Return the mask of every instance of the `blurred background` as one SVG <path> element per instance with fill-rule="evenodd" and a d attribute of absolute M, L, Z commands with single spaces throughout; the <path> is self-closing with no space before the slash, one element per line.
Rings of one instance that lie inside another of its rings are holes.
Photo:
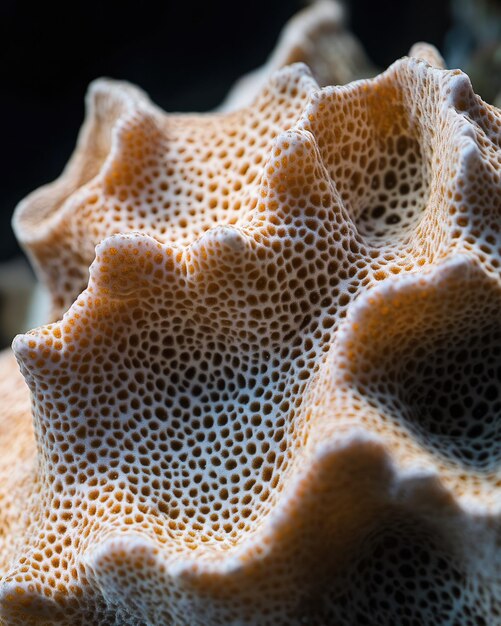
<path fill-rule="evenodd" d="M 0 264 L 0 311 L 9 293 L 32 280 L 25 264 L 17 261 L 21 254 L 9 223 L 15 206 L 27 193 L 57 177 L 71 155 L 84 114 L 84 95 L 89 82 L 100 75 L 126 79 L 141 86 L 159 106 L 168 111 L 206 111 L 218 106 L 237 77 L 263 64 L 270 53 L 285 22 L 307 4 L 298 0 L 270 0 L 193 2 L 189 0 L 172 2 L 122 1 L 27 2 L 12 0 L 0 0 L 0 65 L 2 92 L 0 100 L 0 119 L 3 123 L 0 177 Z M 501 88 L 501 0 L 346 0 L 345 6 L 351 31 L 358 38 L 372 62 L 381 69 L 406 53 L 415 41 L 424 40 L 435 44 L 443 54 L 449 67 L 460 67 L 470 73 L 475 88 L 487 101 L 494 102 Z M 0 346 L 11 340 L 11 327 L 0 322 Z"/>

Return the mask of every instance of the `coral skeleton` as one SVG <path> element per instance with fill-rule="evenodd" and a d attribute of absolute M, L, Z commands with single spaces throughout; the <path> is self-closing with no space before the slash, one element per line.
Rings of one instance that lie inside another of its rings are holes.
<path fill-rule="evenodd" d="M 17 208 L 14 228 L 52 298 L 52 322 L 18 337 L 0 359 L 0 623 L 5 626 L 208 626 L 225 625 L 412 626 L 419 624 L 501 625 L 501 352 L 500 111 L 476 96 L 465 73 L 446 69 L 433 47 L 419 44 L 380 75 L 341 86 L 320 86 L 306 65 L 296 62 L 273 72 L 250 105 L 223 113 L 165 115 L 139 88 L 103 79 L 90 86 L 87 116 L 74 156 L 58 180 L 32 194 Z"/>

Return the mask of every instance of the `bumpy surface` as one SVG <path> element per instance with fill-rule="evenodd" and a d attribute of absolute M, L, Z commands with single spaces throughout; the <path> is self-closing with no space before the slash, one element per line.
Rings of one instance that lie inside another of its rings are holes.
<path fill-rule="evenodd" d="M 90 90 L 90 112 L 76 154 L 60 181 L 30 197 L 18 210 L 17 228 L 53 294 L 55 316 L 71 303 L 62 320 L 15 338 L 14 350 L 31 393 L 37 451 L 30 442 L 28 408 L 9 355 L 3 360 L 2 474 L 0 614 L 4 624 L 131 625 L 301 624 L 342 626 L 493 625 L 501 623 L 500 539 L 501 279 L 500 112 L 475 96 L 466 75 L 433 67 L 415 58 L 404 58 L 375 79 L 320 89 L 303 64 L 293 65 L 276 73 L 251 107 L 229 114 L 166 116 L 131 86 L 100 81 Z M 439 65 L 438 56 L 421 46 L 418 53 Z M 14 462 L 22 468 L 8 484 L 5 479 Z M 9 423 L 20 424 L 18 437 Z"/>

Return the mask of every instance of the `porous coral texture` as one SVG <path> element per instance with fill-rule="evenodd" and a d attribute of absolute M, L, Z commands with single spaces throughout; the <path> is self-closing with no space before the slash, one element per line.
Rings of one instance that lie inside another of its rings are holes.
<path fill-rule="evenodd" d="M 375 79 L 320 89 L 304 65 L 296 64 L 275 73 L 251 107 L 229 114 L 165 116 L 133 87 L 102 81 L 90 89 L 90 113 L 74 159 L 60 181 L 30 197 L 18 210 L 16 225 L 52 292 L 56 316 L 71 303 L 86 281 L 87 265 L 99 240 L 87 287 L 60 320 L 15 339 L 14 350 L 31 393 L 38 457 L 34 472 L 29 444 L 19 446 L 26 470 L 2 510 L 2 578 L 0 612 L 4 624 L 143 626 L 241 624 L 354 626 L 481 625 L 501 624 L 499 524 L 501 369 L 500 112 L 476 97 L 465 74 L 432 67 L 418 58 L 403 58 Z M 10 419 L 10 389 L 4 390 L 3 421 Z M 15 375 L 9 356 L 5 356 L 5 380 Z"/>

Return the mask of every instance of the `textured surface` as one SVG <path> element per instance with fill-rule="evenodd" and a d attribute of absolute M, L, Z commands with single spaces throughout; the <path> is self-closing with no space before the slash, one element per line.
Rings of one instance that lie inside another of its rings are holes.
<path fill-rule="evenodd" d="M 500 112 L 475 96 L 465 74 L 431 67 L 417 58 L 404 58 L 375 79 L 320 89 L 303 64 L 290 65 L 273 76 L 252 106 L 232 114 L 165 116 L 132 86 L 100 81 L 90 90 L 90 113 L 75 156 L 60 180 L 28 198 L 17 211 L 16 228 L 52 292 L 55 316 L 71 304 L 62 320 L 15 338 L 14 350 L 32 395 L 37 457 L 29 438 L 27 399 L 7 353 L 3 360 L 3 424 L 12 418 L 12 393 L 18 393 L 19 441 L 9 430 L 7 465 L 21 457 L 23 472 L 1 485 L 2 579 L 0 610 L 4 624 L 159 625 L 171 624 L 472 625 L 500 624 L 499 516 L 501 372 L 500 283 Z M 436 52 L 421 46 L 414 53 L 440 65 Z"/>

